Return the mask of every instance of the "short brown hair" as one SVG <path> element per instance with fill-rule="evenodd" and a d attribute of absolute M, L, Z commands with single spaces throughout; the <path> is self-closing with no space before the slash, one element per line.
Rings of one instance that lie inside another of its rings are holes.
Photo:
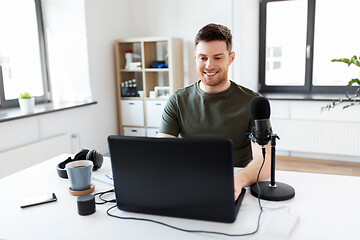
<path fill-rule="evenodd" d="M 205 41 L 207 42 L 219 40 L 221 41 L 225 41 L 227 46 L 227 50 L 229 51 L 229 54 L 232 50 L 232 35 L 230 29 L 229 30 L 226 26 L 220 25 L 218 24 L 210 23 L 199 30 L 199 31 L 195 38 L 195 48 L 200 41 Z"/>

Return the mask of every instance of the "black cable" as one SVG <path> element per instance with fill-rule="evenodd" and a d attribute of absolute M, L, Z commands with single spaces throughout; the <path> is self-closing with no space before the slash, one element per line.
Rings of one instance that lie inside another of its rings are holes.
<path fill-rule="evenodd" d="M 109 216 L 125 220 L 132 220 L 145 221 L 154 223 L 158 224 L 177 230 L 190 233 L 198 233 L 213 234 L 227 236 L 232 237 L 236 237 L 247 236 L 252 235 L 258 232 L 260 224 L 261 216 L 263 212 L 263 208 L 261 204 L 260 197 L 259 177 L 262 169 L 265 162 L 265 149 L 263 146 L 262 150 L 263 156 L 263 161 L 258 173 L 257 176 L 256 182 L 258 190 L 258 203 L 260 210 L 260 212 L 258 218 L 257 225 L 256 229 L 252 232 L 243 234 L 231 234 L 219 232 L 212 231 L 194 230 L 185 229 L 177 227 L 158 221 L 150 219 L 143 218 L 127 217 L 123 217 L 111 214 L 110 211 L 111 210 L 117 206 L 118 205 L 115 205 L 111 207 L 106 211 Z"/>
<path fill-rule="evenodd" d="M 97 195 L 102 202 L 95 202 L 96 204 L 101 205 L 107 203 L 116 203 L 116 199 L 107 200 L 102 198 L 103 196 L 103 195 L 114 192 L 116 191 L 113 189 L 103 192 L 101 192 L 94 194 L 95 198 Z"/>
<path fill-rule="evenodd" d="M 256 231 L 251 233 L 241 234 L 230 234 L 219 232 L 210 231 L 196 230 L 190 230 L 177 227 L 158 221 L 150 219 L 143 218 L 127 217 L 123 217 L 111 214 L 110 211 L 112 209 L 116 207 L 116 205 L 114 205 L 107 210 L 107 213 L 109 216 L 125 220 L 132 220 L 145 221 L 154 223 L 158 224 L 177 230 L 190 233 L 201 233 L 212 234 L 223 235 L 232 237 L 241 236 L 245 236 L 254 234 Z"/>

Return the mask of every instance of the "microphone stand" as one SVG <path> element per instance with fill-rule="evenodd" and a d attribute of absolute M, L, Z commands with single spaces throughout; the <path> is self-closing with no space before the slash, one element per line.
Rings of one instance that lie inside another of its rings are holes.
<path fill-rule="evenodd" d="M 295 195 L 295 189 L 289 185 L 284 183 L 279 182 L 275 182 L 275 153 L 276 139 L 279 139 L 278 135 L 274 134 L 270 134 L 271 144 L 271 177 L 270 181 L 259 182 L 259 189 L 256 183 L 251 186 L 251 194 L 256 197 L 260 196 L 261 199 L 272 201 L 279 201 L 288 200 L 294 197 Z"/>

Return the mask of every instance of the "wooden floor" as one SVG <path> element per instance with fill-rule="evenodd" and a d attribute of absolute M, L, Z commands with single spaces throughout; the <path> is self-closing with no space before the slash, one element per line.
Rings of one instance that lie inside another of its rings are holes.
<path fill-rule="evenodd" d="M 276 170 L 283 170 L 301 172 L 319 173 L 328 174 L 342 175 L 355 176 L 360 176 L 360 163 L 348 162 L 340 161 L 324 160 L 314 159 L 302 158 L 283 156 L 276 156 Z"/>

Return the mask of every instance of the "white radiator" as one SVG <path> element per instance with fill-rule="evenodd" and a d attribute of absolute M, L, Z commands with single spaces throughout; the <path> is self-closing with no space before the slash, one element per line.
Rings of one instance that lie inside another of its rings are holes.
<path fill-rule="evenodd" d="M 0 152 L 0 178 L 4 177 L 11 174 L 29 167 L 46 160 L 61 154 L 66 153 L 72 153 L 72 145 L 71 134 L 63 134 L 54 137 L 42 140 L 18 147 Z"/>
<path fill-rule="evenodd" d="M 302 152 L 324 154 L 330 154 L 348 156 L 360 157 L 360 124 L 356 122 L 338 122 L 322 121 L 300 120 L 276 119 L 272 119 L 271 121 L 274 132 L 279 135 L 280 139 L 277 143 L 277 150 Z"/>

